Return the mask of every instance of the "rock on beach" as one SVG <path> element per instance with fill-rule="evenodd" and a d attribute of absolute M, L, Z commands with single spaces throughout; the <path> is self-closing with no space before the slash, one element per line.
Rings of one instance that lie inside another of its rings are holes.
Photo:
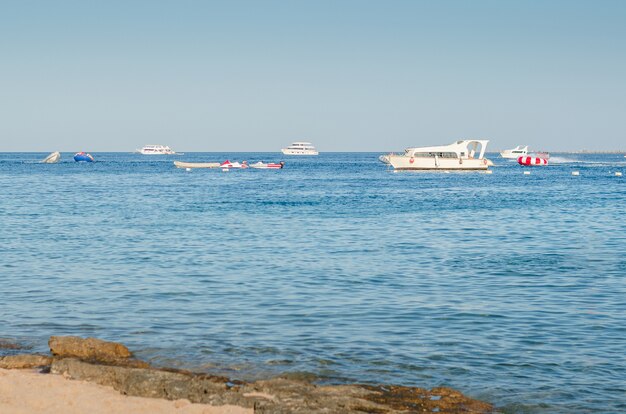
<path fill-rule="evenodd" d="M 92 338 L 66 337 L 52 336 L 49 341 L 52 357 L 37 355 L 15 355 L 0 358 L 0 368 L 30 368 L 46 366 L 54 377 L 83 381 L 111 387 L 126 396 L 156 398 L 200 404 L 212 408 L 223 407 L 258 414 L 361 414 L 365 413 L 394 414 L 437 412 L 441 414 L 485 414 L 494 412 L 493 405 L 470 398 L 455 390 L 444 388 L 427 389 L 392 385 L 376 386 L 356 384 L 334 385 L 320 385 L 307 381 L 286 376 L 251 382 L 237 381 L 224 377 L 201 374 L 180 370 L 152 367 L 146 362 L 130 359 L 132 353 L 124 345 Z M 0 386 L 0 412 L 2 412 L 2 390 Z M 120 411 L 102 411 L 108 414 Z M 92 408 L 99 406 L 94 400 Z M 88 407 L 85 412 L 92 412 Z"/>
<path fill-rule="evenodd" d="M 0 357 L 0 368 L 7 369 L 21 369 L 34 368 L 46 366 L 50 365 L 52 361 L 52 358 L 48 356 L 23 354 L 21 355 L 15 355 Z"/>
<path fill-rule="evenodd" d="M 0 349 L 9 350 L 17 350 L 24 349 L 24 347 L 18 343 L 12 340 L 3 338 L 0 338 Z"/>
<path fill-rule="evenodd" d="M 114 361 L 128 358 L 132 355 L 127 347 L 122 344 L 114 342 L 109 342 L 94 338 L 84 338 L 73 336 L 51 336 L 48 343 L 51 352 L 54 356 L 67 357 L 72 357 L 89 360 L 104 361 Z"/>

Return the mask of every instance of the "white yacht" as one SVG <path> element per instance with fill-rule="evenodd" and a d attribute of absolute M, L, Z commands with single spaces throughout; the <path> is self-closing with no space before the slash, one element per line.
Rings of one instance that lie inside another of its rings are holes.
<path fill-rule="evenodd" d="M 528 155 L 528 146 L 518 146 L 515 148 L 511 149 L 500 152 L 500 154 L 502 158 L 511 159 L 517 159 L 521 156 L 525 156 Z"/>
<path fill-rule="evenodd" d="M 169 146 L 157 145 L 147 145 L 142 148 L 137 150 L 138 153 L 146 155 L 171 155 L 176 154 Z"/>
<path fill-rule="evenodd" d="M 46 158 L 39 162 L 50 164 L 57 163 L 60 161 L 61 157 L 61 156 L 60 152 L 54 152 L 50 154 L 49 154 Z"/>
<path fill-rule="evenodd" d="M 393 153 L 379 157 L 381 161 L 391 166 L 396 170 L 486 170 L 494 164 L 484 156 L 489 140 L 460 140 L 448 145 L 443 146 L 421 147 L 407 148 L 403 154 L 395 154 Z"/>
<path fill-rule="evenodd" d="M 282 153 L 286 155 L 317 155 L 319 154 L 315 147 L 309 142 L 294 142 L 286 148 L 281 149 Z"/>

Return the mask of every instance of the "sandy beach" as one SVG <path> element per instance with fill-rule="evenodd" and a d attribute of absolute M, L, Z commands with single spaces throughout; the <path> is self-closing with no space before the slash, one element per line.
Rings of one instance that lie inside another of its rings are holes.
<path fill-rule="evenodd" d="M 186 400 L 180 400 L 172 401 L 161 399 L 138 397 L 122 395 L 111 387 L 99 385 L 84 381 L 67 379 L 60 375 L 42 374 L 35 370 L 12 370 L 0 369 L 0 413 L 7 414 L 56 414 L 60 413 L 69 414 L 110 414 L 114 413 L 155 414 L 163 413 L 198 414 L 251 414 L 254 410 L 230 405 L 216 407 L 204 404 L 194 404 Z"/>

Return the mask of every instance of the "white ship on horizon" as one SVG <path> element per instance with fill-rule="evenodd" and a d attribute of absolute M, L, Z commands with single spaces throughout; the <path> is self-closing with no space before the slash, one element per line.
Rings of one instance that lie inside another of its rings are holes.
<path fill-rule="evenodd" d="M 319 155 L 319 154 L 315 147 L 309 142 L 294 142 L 286 148 L 281 149 L 282 153 L 286 155 Z"/>
<path fill-rule="evenodd" d="M 145 155 L 172 155 L 177 153 L 172 150 L 169 146 L 159 145 L 147 145 L 142 148 L 137 150 L 138 153 Z"/>

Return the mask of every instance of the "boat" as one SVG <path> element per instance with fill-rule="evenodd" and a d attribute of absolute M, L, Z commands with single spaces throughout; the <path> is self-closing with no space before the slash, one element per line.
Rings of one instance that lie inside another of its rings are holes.
<path fill-rule="evenodd" d="M 283 168 L 285 163 L 282 161 L 278 163 L 264 163 L 261 161 L 258 162 L 250 165 L 251 168 L 260 169 L 281 169 Z"/>
<path fill-rule="evenodd" d="M 500 154 L 502 158 L 511 159 L 516 159 L 521 156 L 524 156 L 528 154 L 528 146 L 518 146 L 512 149 L 502 151 Z"/>
<path fill-rule="evenodd" d="M 196 163 L 186 162 L 174 161 L 174 165 L 178 168 L 185 168 L 183 169 L 190 168 L 217 168 L 221 167 L 219 162 L 209 163 Z"/>
<path fill-rule="evenodd" d="M 56 151 L 58 152 L 53 152 L 41 161 L 41 163 L 44 163 L 49 164 L 58 163 L 61 157 L 61 156 L 60 152 Z"/>
<path fill-rule="evenodd" d="M 527 166 L 543 166 L 548 165 L 548 160 L 549 159 L 540 157 L 532 156 L 522 156 L 518 157 L 517 161 L 520 165 Z"/>
<path fill-rule="evenodd" d="M 237 162 L 232 162 L 228 160 L 227 160 L 225 161 L 219 165 L 220 168 L 225 169 L 235 168 L 237 169 L 241 168 L 242 169 L 248 168 L 248 164 L 246 160 L 241 163 Z"/>
<path fill-rule="evenodd" d="M 378 157 L 381 161 L 391 166 L 396 170 L 487 170 L 489 166 L 493 166 L 493 162 L 485 157 L 485 152 L 489 140 L 460 140 L 448 145 L 442 146 L 420 147 L 407 148 L 403 154 L 396 154 L 392 153 Z"/>
<path fill-rule="evenodd" d="M 282 153 L 286 155 L 319 155 L 319 153 L 313 145 L 309 142 L 294 142 L 286 148 L 281 149 Z"/>
<path fill-rule="evenodd" d="M 74 157 L 73 157 L 76 162 L 93 162 L 95 161 L 92 155 L 84 152 L 79 152 L 74 155 Z"/>
<path fill-rule="evenodd" d="M 142 148 L 137 150 L 138 153 L 145 155 L 172 155 L 177 154 L 169 146 L 157 145 L 147 145 Z"/>

